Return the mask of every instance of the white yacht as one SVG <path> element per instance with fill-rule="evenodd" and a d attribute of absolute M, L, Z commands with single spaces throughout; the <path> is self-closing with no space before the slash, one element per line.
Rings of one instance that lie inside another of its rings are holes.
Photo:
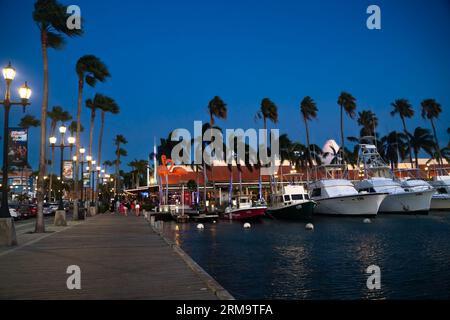
<path fill-rule="evenodd" d="M 422 214 L 426 214 L 429 212 L 430 208 L 431 199 L 435 191 L 431 186 L 425 186 L 421 183 L 426 181 L 418 180 L 412 181 L 412 180 L 404 182 L 403 186 L 399 181 L 396 181 L 391 178 L 377 177 L 373 177 L 356 183 L 355 185 L 359 192 L 369 193 L 374 192 L 385 192 L 389 193 L 382 203 L 379 209 L 380 213 L 401 213 Z"/>
<path fill-rule="evenodd" d="M 324 179 L 313 182 L 308 186 L 311 193 L 311 198 L 318 203 L 314 212 L 318 214 L 337 215 L 360 216 L 376 216 L 379 210 L 380 205 L 388 194 L 383 192 L 379 193 L 358 193 L 354 186 L 349 180 L 343 179 Z"/>
<path fill-rule="evenodd" d="M 396 180 L 389 167 L 384 162 L 379 154 L 375 145 L 371 144 L 360 144 L 359 159 L 360 166 L 364 171 L 365 179 L 355 183 L 356 189 L 361 193 L 390 193 L 383 201 L 378 212 L 385 213 L 397 213 L 426 214 L 430 211 L 431 199 L 436 190 L 423 184 L 427 182 L 420 180 L 411 180 L 402 186 L 400 181 Z"/>
<path fill-rule="evenodd" d="M 430 184 L 436 189 L 436 193 L 433 196 L 431 202 L 431 210 L 450 210 L 450 176 L 446 175 L 440 176 L 435 176 Z"/>

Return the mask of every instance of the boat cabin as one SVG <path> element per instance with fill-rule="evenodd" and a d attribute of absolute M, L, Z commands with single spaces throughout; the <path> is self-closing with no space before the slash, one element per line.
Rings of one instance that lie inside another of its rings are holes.
<path fill-rule="evenodd" d="M 291 185 L 287 186 L 284 186 L 282 192 L 283 193 L 273 194 L 272 199 L 273 203 L 288 205 L 299 203 L 301 203 L 310 199 L 308 194 L 303 186 L 299 185 Z"/>
<path fill-rule="evenodd" d="M 333 179 L 331 180 L 319 180 L 314 182 L 309 185 L 309 188 L 311 192 L 311 197 L 314 199 L 331 198 L 344 196 L 357 195 L 358 192 L 353 185 L 349 180 L 341 179 Z"/>

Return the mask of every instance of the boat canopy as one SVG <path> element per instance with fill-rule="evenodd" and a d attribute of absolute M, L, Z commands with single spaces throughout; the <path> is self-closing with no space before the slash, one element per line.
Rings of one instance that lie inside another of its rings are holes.
<path fill-rule="evenodd" d="M 358 191 L 373 192 L 379 192 L 398 193 L 402 193 L 406 191 L 401 187 L 400 183 L 389 178 L 384 178 L 380 177 L 374 178 L 363 180 L 356 183 L 356 187 Z"/>

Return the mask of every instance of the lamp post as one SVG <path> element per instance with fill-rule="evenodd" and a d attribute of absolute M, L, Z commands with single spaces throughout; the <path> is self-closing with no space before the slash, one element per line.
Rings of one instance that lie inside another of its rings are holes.
<path fill-rule="evenodd" d="M 84 160 L 85 148 L 80 148 L 79 152 L 81 157 L 81 162 L 80 160 L 81 166 L 81 183 L 82 181 L 81 190 L 81 196 L 80 198 L 82 202 L 84 202 L 84 198 L 83 200 L 84 194 L 83 196 L 84 190 Z M 78 172 L 77 173 L 78 175 Z"/>
<path fill-rule="evenodd" d="M 11 217 L 9 210 L 8 200 L 9 196 L 8 175 L 8 157 L 9 123 L 9 114 L 11 107 L 17 105 L 21 106 L 25 109 L 26 106 L 30 105 L 29 100 L 31 94 L 31 90 L 28 86 L 26 81 L 19 89 L 20 102 L 11 101 L 11 92 L 10 94 L 11 84 L 15 77 L 16 73 L 10 62 L 7 67 L 3 68 L 3 74 L 6 84 L 5 98 L 0 102 L 4 107 L 4 122 L 3 145 L 3 155 L 2 184 L 1 182 L 2 193 L 0 213 L 0 244 L 4 244 L 10 246 L 17 245 L 17 241 L 13 219 Z"/>
<path fill-rule="evenodd" d="M 87 167 L 86 165 L 86 170 L 89 174 L 89 181 L 88 185 L 90 188 L 91 182 L 90 184 L 91 175 L 90 171 L 91 167 L 92 156 L 88 155 L 86 157 Z M 88 195 L 86 190 L 85 195 L 85 202 L 87 202 L 90 196 L 90 194 Z"/>
<path fill-rule="evenodd" d="M 48 200 L 50 202 L 52 202 L 51 196 L 52 196 L 53 178 L 53 171 L 54 165 L 53 163 L 54 159 L 51 159 L 52 163 L 51 169 L 52 168 L 50 175 L 49 185 Z M 57 141 L 57 138 L 53 136 L 51 137 L 49 137 L 49 142 L 52 150 L 52 154 L 54 154 L 55 145 Z M 52 157 L 54 158 L 54 156 Z"/>
<path fill-rule="evenodd" d="M 91 207 L 94 206 L 94 182 L 96 170 L 95 164 L 96 166 L 96 162 L 97 161 L 93 160 L 91 162 L 91 175 L 90 179 L 91 183 L 91 188 L 90 201 L 90 205 Z"/>
<path fill-rule="evenodd" d="M 8 157 L 9 123 L 9 114 L 11 106 L 19 105 L 24 107 L 30 105 L 29 100 L 31 94 L 31 90 L 26 83 L 18 89 L 21 100 L 20 102 L 11 101 L 11 94 L 10 92 L 11 84 L 15 77 L 16 72 L 9 62 L 8 66 L 3 69 L 3 76 L 6 82 L 6 91 L 4 100 L 0 102 L 4 107 L 4 123 L 3 146 L 3 155 L 2 194 L 0 214 L 0 218 L 11 218 L 9 211 L 8 200 L 9 195 L 8 194 L 9 189 L 8 184 Z"/>
<path fill-rule="evenodd" d="M 98 195 L 97 196 L 96 198 L 96 194 L 95 192 L 97 191 L 98 194 L 98 191 L 99 190 L 94 190 L 94 189 L 97 184 L 93 181 L 93 185 L 92 200 L 94 202 L 91 204 L 97 208 L 96 203 L 97 203 Z M 100 177 L 101 167 L 99 166 L 97 166 L 95 172 L 93 180 L 97 178 L 97 182 L 99 181 Z"/>
<path fill-rule="evenodd" d="M 61 135 L 61 141 L 59 146 L 60 150 L 60 174 L 61 188 L 59 198 L 59 205 L 58 210 L 64 210 L 63 199 L 63 187 L 64 179 L 63 175 L 64 159 L 64 149 L 68 147 L 72 149 L 75 142 L 75 138 L 73 137 L 69 137 L 68 140 L 69 145 L 65 145 L 64 141 L 64 137 L 67 130 L 67 129 L 64 125 L 59 128 L 59 131 Z"/>

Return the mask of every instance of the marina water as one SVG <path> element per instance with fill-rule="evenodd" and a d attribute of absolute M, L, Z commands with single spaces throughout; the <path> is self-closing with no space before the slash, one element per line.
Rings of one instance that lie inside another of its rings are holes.
<path fill-rule="evenodd" d="M 237 299 L 450 299 L 450 212 L 439 212 L 428 216 L 380 215 L 369 224 L 363 222 L 363 218 L 325 217 L 314 217 L 315 231 L 305 231 L 305 223 L 276 221 L 265 219 L 258 223 L 252 223 L 251 229 L 244 229 L 242 223 L 236 222 L 220 221 L 216 224 L 205 224 L 205 230 L 198 230 L 195 223 L 185 224 L 165 223 L 164 235 L 181 246 L 194 260 L 223 286 Z M 381 290 L 371 290 L 367 289 L 367 267 L 377 265 L 381 270 Z"/>

